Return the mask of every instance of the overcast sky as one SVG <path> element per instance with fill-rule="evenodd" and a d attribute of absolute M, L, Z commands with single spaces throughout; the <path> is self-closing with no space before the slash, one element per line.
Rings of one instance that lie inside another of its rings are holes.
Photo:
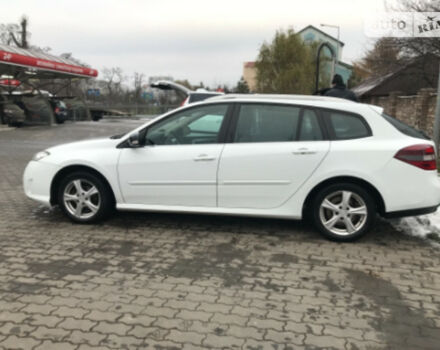
<path fill-rule="evenodd" d="M 339 25 L 341 29 L 340 38 L 345 44 L 342 57 L 344 61 L 349 63 L 360 57 L 372 42 L 363 33 L 363 16 L 382 9 L 382 0 L 284 0 L 259 1 L 255 0 L 225 0 L 221 1 L 197 0 L 78 0 L 74 1 L 64 0 L 0 0 L 3 9 L 0 23 L 18 22 L 22 14 L 28 15 L 32 35 L 30 44 L 52 48 L 51 53 L 56 54 L 71 52 L 77 58 L 100 70 L 104 67 L 120 66 L 130 78 L 135 70 L 148 76 L 170 75 L 177 79 L 188 79 L 193 85 L 201 81 L 210 86 L 221 84 L 235 85 L 242 73 L 243 62 L 255 60 L 261 43 L 271 40 L 276 30 L 292 27 L 297 31 L 309 24 L 319 27 L 320 23 Z M 336 29 L 321 28 L 330 34 L 336 36 Z"/>

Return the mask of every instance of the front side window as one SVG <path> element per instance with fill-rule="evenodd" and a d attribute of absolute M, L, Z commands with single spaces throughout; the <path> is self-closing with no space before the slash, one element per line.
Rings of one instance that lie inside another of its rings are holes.
<path fill-rule="evenodd" d="M 218 143 L 218 139 L 221 127 L 227 112 L 228 105 L 223 104 L 213 105 L 191 108 L 175 114 L 172 116 L 156 123 L 148 128 L 145 138 L 145 144 L 160 145 L 174 145 L 207 144 Z"/>
<path fill-rule="evenodd" d="M 363 119 L 359 116 L 338 111 L 328 111 L 326 116 L 333 131 L 336 140 L 341 140 L 361 138 L 371 136 L 371 132 L 366 123 Z"/>
<path fill-rule="evenodd" d="M 244 104 L 241 105 L 234 137 L 234 142 L 238 143 L 255 142 L 284 142 L 295 141 L 296 137 L 300 112 L 300 108 L 293 106 L 266 105 L 258 104 Z"/>

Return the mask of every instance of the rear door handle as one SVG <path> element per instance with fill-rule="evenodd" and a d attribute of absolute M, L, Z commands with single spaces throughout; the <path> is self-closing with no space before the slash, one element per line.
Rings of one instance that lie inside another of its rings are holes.
<path fill-rule="evenodd" d="M 207 155 L 208 154 L 201 154 L 196 157 L 192 159 L 195 161 L 212 161 L 216 159 L 215 157 Z"/>
<path fill-rule="evenodd" d="M 292 152 L 295 155 L 306 155 L 315 154 L 318 152 L 309 149 L 307 148 L 300 148 Z"/>

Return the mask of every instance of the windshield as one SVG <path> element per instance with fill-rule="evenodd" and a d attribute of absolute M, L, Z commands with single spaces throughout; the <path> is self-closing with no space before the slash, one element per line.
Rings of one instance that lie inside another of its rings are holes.
<path fill-rule="evenodd" d="M 383 118 L 386 120 L 392 125 L 399 131 L 404 134 L 408 136 L 417 138 L 429 140 L 431 138 L 422 131 L 418 130 L 395 118 L 386 114 L 387 113 L 382 113 Z"/>

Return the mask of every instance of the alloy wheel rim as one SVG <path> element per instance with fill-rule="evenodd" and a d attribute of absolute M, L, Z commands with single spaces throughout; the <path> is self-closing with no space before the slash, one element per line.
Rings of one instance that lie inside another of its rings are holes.
<path fill-rule="evenodd" d="M 84 179 L 75 179 L 68 183 L 64 190 L 63 197 L 64 204 L 69 213 L 76 218 L 81 219 L 87 219 L 93 217 L 99 210 L 101 203 L 100 193 L 95 185 L 89 181 Z"/>
<path fill-rule="evenodd" d="M 358 194 L 350 191 L 343 190 L 334 192 L 325 197 L 320 206 L 319 213 L 321 222 L 325 228 L 334 234 L 344 236 L 355 234 L 365 226 L 368 214 L 366 203 Z"/>

